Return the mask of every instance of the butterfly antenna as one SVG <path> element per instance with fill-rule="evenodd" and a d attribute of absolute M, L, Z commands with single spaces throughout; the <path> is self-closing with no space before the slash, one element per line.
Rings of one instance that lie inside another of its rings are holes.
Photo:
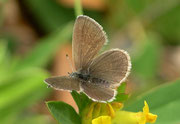
<path fill-rule="evenodd" d="M 74 72 L 74 69 L 70 60 L 68 54 L 66 54 L 66 58 L 73 72 Z"/>

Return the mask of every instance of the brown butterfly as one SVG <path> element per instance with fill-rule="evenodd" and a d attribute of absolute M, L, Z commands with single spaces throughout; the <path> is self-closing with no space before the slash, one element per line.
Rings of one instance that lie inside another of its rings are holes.
<path fill-rule="evenodd" d="M 102 28 L 96 21 L 89 17 L 84 15 L 82 15 L 77 17 L 74 26 L 72 46 L 72 52 L 75 68 L 76 71 L 71 73 L 69 76 L 64 76 L 47 78 L 45 81 L 49 86 L 57 90 L 66 90 L 70 91 L 74 90 L 78 91 L 83 92 L 90 98 L 95 101 L 104 102 L 108 101 L 112 101 L 116 97 L 116 92 L 115 88 L 119 86 L 123 81 L 125 81 L 130 72 L 131 67 L 131 63 L 130 58 L 127 52 L 123 50 L 117 49 L 113 49 L 106 51 L 100 55 L 96 56 L 104 44 L 106 43 L 107 39 L 106 35 Z"/>

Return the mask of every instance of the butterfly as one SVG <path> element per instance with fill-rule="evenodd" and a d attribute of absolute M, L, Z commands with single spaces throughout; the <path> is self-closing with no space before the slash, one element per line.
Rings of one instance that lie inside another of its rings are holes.
<path fill-rule="evenodd" d="M 77 17 L 74 25 L 72 43 L 72 54 L 76 71 L 72 72 L 69 76 L 64 76 L 52 77 L 45 79 L 45 83 L 49 86 L 57 90 L 65 90 L 70 91 L 74 90 L 85 93 L 88 97 L 94 101 L 103 102 L 109 102 L 114 100 L 117 93 L 116 88 L 124 81 L 125 81 L 129 74 L 130 73 L 131 65 L 130 57 L 126 51 L 118 49 L 111 49 L 106 51 L 99 55 L 97 55 L 101 48 L 106 43 L 107 39 L 106 33 L 104 32 L 102 27 L 93 19 L 85 15 L 81 15 Z"/>

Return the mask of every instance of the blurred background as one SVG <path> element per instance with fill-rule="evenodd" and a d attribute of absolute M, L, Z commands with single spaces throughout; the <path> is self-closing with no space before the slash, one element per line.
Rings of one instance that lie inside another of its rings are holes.
<path fill-rule="evenodd" d="M 56 123 L 49 113 L 45 104 L 46 101 L 55 100 L 64 101 L 73 106 L 78 111 L 76 106 L 71 96 L 68 92 L 56 91 L 46 87 L 46 85 L 43 81 L 46 77 L 61 75 L 67 75 L 67 73 L 72 71 L 66 59 L 65 55 L 68 54 L 71 58 L 71 40 L 74 20 L 76 18 L 74 10 L 74 0 L 0 0 L 0 124 L 31 124 L 35 123 L 40 124 L 52 124 Z M 164 83 L 178 79 L 180 76 L 180 0 L 95 0 L 82 0 L 83 11 L 85 15 L 87 15 L 93 18 L 103 26 L 108 36 L 109 42 L 104 49 L 116 48 L 120 48 L 129 52 L 132 62 L 132 70 L 127 82 L 127 93 L 131 93 L 131 97 L 135 96 Z"/>

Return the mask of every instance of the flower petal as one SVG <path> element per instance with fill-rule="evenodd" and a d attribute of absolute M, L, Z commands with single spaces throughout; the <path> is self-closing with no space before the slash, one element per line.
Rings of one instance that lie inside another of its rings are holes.
<path fill-rule="evenodd" d="M 146 114 L 150 113 L 149 112 L 149 107 L 146 101 L 144 101 L 143 113 Z"/>
<path fill-rule="evenodd" d="M 153 113 L 148 113 L 146 116 L 146 121 L 150 123 L 155 123 L 156 119 L 157 119 L 157 115 L 151 114 Z"/>
<path fill-rule="evenodd" d="M 110 106 L 112 105 L 108 103 L 107 105 L 108 111 L 108 115 L 109 115 L 113 118 L 115 116 L 115 112 L 112 106 Z"/>
<path fill-rule="evenodd" d="M 92 124 L 111 124 L 111 117 L 109 116 L 101 116 L 92 120 Z"/>

